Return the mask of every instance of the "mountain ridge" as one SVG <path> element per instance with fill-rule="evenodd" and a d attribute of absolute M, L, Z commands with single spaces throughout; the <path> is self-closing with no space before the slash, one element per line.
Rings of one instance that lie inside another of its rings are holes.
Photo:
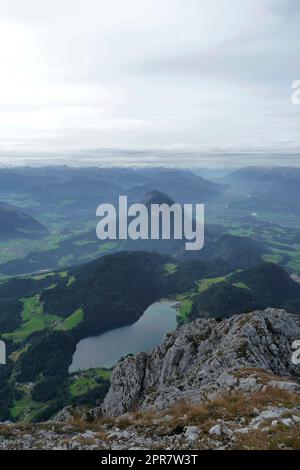
<path fill-rule="evenodd" d="M 19 238 L 34 237 L 38 237 L 47 233 L 47 228 L 41 223 L 31 216 L 27 214 L 21 209 L 10 204 L 4 203 L 0 201 L 0 240 L 6 240 Z"/>
<path fill-rule="evenodd" d="M 300 373 L 298 367 L 291 362 L 293 341 L 300 337 L 300 317 L 291 315 L 284 310 L 268 309 L 263 311 L 256 311 L 246 314 L 235 316 L 221 322 L 201 319 L 188 324 L 167 335 L 161 345 L 155 348 L 149 353 L 142 353 L 135 356 L 126 358 L 118 363 L 113 372 L 111 379 L 111 385 L 99 412 L 111 416 L 121 415 L 135 408 L 144 409 L 152 408 L 162 409 L 182 400 L 192 402 L 207 399 L 217 393 L 232 391 L 252 391 L 259 390 L 263 387 L 259 382 L 259 371 L 264 371 L 285 378 L 288 383 L 292 382 L 291 389 L 299 390 Z M 238 371 L 253 369 L 253 374 L 239 376 Z"/>

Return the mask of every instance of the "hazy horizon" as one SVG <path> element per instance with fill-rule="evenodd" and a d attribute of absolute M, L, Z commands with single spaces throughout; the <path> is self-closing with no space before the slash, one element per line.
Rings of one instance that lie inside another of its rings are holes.
<path fill-rule="evenodd" d="M 275 152 L 271 154 L 262 152 L 229 152 L 225 153 L 213 152 L 197 152 L 163 151 L 158 149 L 151 151 L 142 150 L 112 149 L 97 149 L 85 151 L 80 150 L 76 152 L 52 153 L 48 152 L 26 153 L 22 152 L 5 157 L 0 155 L 0 168 L 32 166 L 32 167 L 51 166 L 59 166 L 64 165 L 72 167 L 85 167 L 89 166 L 106 167 L 164 167 L 194 169 L 192 168 L 219 169 L 232 169 L 253 166 L 257 167 L 261 166 L 266 167 L 300 167 L 300 154 L 287 154 L 283 152 Z"/>

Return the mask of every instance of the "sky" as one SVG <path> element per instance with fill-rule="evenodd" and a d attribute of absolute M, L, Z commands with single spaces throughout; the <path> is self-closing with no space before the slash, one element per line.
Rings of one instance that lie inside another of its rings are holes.
<path fill-rule="evenodd" d="M 300 79 L 300 2 L 295 0 L 43 0 L 0 0 L 0 164 L 23 162 L 73 161 L 86 163 L 90 161 L 129 162 L 173 162 L 181 164 L 236 162 L 240 159 L 271 162 L 300 164 L 300 105 L 291 104 L 292 82 Z"/>

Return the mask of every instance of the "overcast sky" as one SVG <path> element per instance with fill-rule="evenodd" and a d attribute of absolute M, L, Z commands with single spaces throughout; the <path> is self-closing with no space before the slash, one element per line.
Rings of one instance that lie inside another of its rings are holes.
<path fill-rule="evenodd" d="M 50 154 L 59 158 L 66 154 L 77 159 L 101 156 L 102 148 L 119 150 L 108 154 L 128 156 L 131 150 L 142 151 L 151 158 L 174 153 L 181 161 L 191 152 L 195 155 L 236 152 L 282 153 L 300 153 L 300 106 L 291 104 L 291 83 L 300 78 L 300 0 L 0 0 L 0 161 L 13 163 L 21 155 L 43 158 Z"/>

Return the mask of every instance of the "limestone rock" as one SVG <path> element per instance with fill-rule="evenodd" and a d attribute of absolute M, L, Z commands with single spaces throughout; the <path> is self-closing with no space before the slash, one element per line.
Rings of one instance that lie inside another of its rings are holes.
<path fill-rule="evenodd" d="M 209 434 L 211 435 L 220 436 L 222 435 L 222 429 L 220 425 L 218 424 L 214 426 L 209 430 Z"/>
<path fill-rule="evenodd" d="M 193 441 L 197 440 L 197 439 L 199 435 L 199 430 L 197 426 L 187 426 L 185 429 L 185 436 L 189 441 Z"/>
<path fill-rule="evenodd" d="M 234 390 L 249 393 L 257 391 L 267 386 L 277 387 L 289 391 L 299 389 L 300 369 L 291 362 L 293 340 L 300 338 L 300 324 L 298 316 L 290 314 L 283 310 L 268 308 L 270 309 L 235 316 L 220 322 L 210 319 L 199 319 L 180 328 L 166 336 L 162 344 L 148 353 L 143 353 L 123 359 L 114 369 L 111 380 L 111 386 L 101 408 L 101 413 L 108 415 L 119 415 L 137 408 L 145 409 L 150 408 L 162 409 L 180 400 L 195 402 L 212 397 L 217 394 Z M 269 379 L 264 382 L 263 373 Z"/>

